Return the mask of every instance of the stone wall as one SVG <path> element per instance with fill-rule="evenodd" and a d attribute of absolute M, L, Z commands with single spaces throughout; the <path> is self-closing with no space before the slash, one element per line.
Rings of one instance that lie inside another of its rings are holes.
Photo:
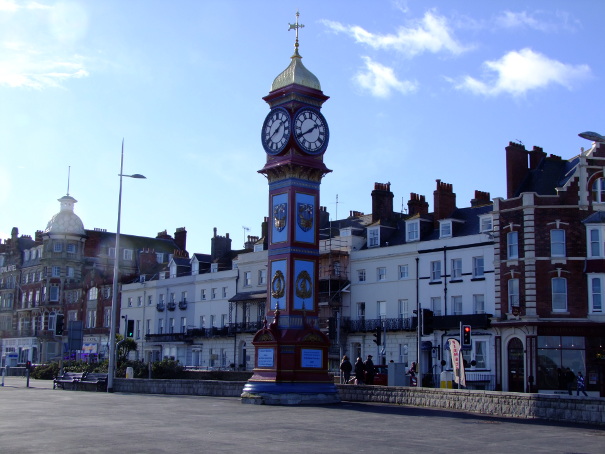
<path fill-rule="evenodd" d="M 383 403 L 451 410 L 459 410 L 493 416 L 529 419 L 536 419 L 601 425 L 605 425 L 605 399 L 599 398 L 543 394 L 530 394 L 489 391 L 446 389 L 345 385 L 337 385 L 341 401 Z M 181 380 L 115 379 L 113 388 L 117 392 L 155 394 L 195 395 L 239 398 L 246 382 Z"/>

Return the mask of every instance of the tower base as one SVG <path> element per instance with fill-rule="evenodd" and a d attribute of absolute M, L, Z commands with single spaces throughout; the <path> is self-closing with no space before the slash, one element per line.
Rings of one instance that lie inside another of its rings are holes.
<path fill-rule="evenodd" d="M 241 397 L 241 401 L 246 404 L 269 405 L 324 405 L 341 403 L 337 388 L 334 384 L 318 383 L 274 383 L 249 381 L 244 387 Z"/>

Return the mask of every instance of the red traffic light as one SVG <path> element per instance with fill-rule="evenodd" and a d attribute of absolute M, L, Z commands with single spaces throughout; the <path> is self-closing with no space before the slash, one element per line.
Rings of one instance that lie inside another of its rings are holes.
<path fill-rule="evenodd" d="M 471 335 L 471 326 L 469 325 L 464 325 L 462 326 L 461 339 L 461 345 L 464 347 L 470 347 L 472 346 Z"/>

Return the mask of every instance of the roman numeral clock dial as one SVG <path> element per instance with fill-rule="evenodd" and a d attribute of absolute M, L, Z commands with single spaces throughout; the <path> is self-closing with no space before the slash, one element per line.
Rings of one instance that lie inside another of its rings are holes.
<path fill-rule="evenodd" d="M 329 132 L 327 123 L 324 117 L 318 110 L 308 107 L 304 107 L 295 114 L 293 122 L 294 136 L 297 143 L 302 150 L 309 154 L 316 155 L 323 153 L 327 147 L 329 136 Z"/>
<path fill-rule="evenodd" d="M 267 153 L 273 155 L 277 155 L 283 151 L 291 137 L 291 128 L 290 117 L 286 109 L 278 107 L 271 110 L 265 120 L 262 129 L 261 137 L 264 148 Z"/>

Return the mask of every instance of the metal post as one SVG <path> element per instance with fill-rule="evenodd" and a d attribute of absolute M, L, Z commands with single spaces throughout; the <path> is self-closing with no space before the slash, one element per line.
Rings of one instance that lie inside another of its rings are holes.
<path fill-rule="evenodd" d="M 141 179 L 147 178 L 141 174 L 125 175 L 123 173 L 124 139 L 122 145 L 120 170 L 119 177 L 120 177 L 117 220 L 113 277 L 113 286 L 111 310 L 109 353 L 108 378 L 107 392 L 112 394 L 114 380 L 116 361 L 116 327 L 117 307 L 119 276 L 119 259 L 120 237 L 121 208 L 122 192 L 122 177 L 127 177 Z"/>

